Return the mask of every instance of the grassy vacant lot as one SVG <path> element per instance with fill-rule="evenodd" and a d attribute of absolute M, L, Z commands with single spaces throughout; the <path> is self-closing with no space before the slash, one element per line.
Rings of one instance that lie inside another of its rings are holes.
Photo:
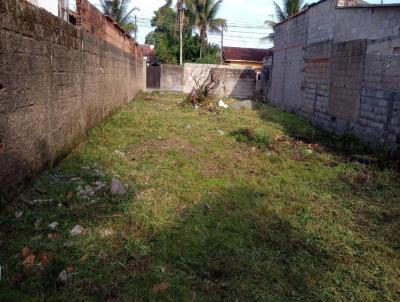
<path fill-rule="evenodd" d="M 47 171 L 12 203 L 6 204 L 0 218 L 0 264 L 3 270 L 0 285 L 0 301 L 311 301 L 400 301 L 400 185 L 395 171 L 375 164 L 365 165 L 354 160 L 350 154 L 363 151 L 350 137 L 333 138 L 317 131 L 299 118 L 266 105 L 256 110 L 209 112 L 178 105 L 183 95 L 155 94 L 140 96 L 91 132 L 87 140 L 55 168 Z M 129 187 L 129 195 L 123 198 L 110 197 L 109 186 L 112 176 L 119 179 Z M 85 228 L 83 235 L 71 236 L 69 232 L 77 223 Z M 53 222 L 60 222 L 54 231 L 48 225 Z"/>

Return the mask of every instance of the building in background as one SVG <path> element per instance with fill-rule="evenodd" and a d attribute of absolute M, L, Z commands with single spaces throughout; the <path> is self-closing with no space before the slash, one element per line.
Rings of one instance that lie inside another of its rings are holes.
<path fill-rule="evenodd" d="M 139 45 L 139 46 L 142 51 L 144 60 L 146 61 L 147 66 L 156 65 L 158 65 L 158 61 L 155 55 L 155 52 L 154 45 L 143 44 Z"/>
<path fill-rule="evenodd" d="M 263 66 L 263 59 L 267 57 L 272 57 L 272 52 L 267 49 L 243 48 L 237 47 L 222 47 L 222 51 L 224 63 L 228 65 L 238 66 L 242 66 L 261 70 Z"/>

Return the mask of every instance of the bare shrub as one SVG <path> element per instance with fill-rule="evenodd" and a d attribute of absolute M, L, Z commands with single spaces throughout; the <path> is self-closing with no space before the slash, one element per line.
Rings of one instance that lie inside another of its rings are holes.
<path fill-rule="evenodd" d="M 195 83 L 195 87 L 193 87 L 191 92 L 188 98 L 190 102 L 194 105 L 205 105 L 206 101 L 212 99 L 221 82 L 221 71 L 215 68 L 210 68 L 206 66 L 203 66 L 199 69 L 191 69 L 190 76 Z"/>

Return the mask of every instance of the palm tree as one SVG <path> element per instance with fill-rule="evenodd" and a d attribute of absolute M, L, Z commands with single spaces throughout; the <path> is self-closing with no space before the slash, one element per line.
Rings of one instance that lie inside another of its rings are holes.
<path fill-rule="evenodd" d="M 120 25 L 122 29 L 129 33 L 132 33 L 137 31 L 132 13 L 136 10 L 140 10 L 136 7 L 129 10 L 128 7 L 131 1 L 132 0 L 100 0 L 100 3 L 103 13 L 111 17 L 116 22 Z"/>
<path fill-rule="evenodd" d="M 222 4 L 223 0 L 185 0 L 186 8 L 189 13 L 189 20 L 191 15 L 195 26 L 199 29 L 200 33 L 201 46 L 200 51 L 200 58 L 202 58 L 203 50 L 207 42 L 207 32 L 213 32 L 220 33 L 222 28 L 226 28 L 227 24 L 226 20 L 221 18 L 216 17 L 220 8 Z"/>
<path fill-rule="evenodd" d="M 283 0 L 283 7 L 279 6 L 274 0 L 273 2 L 275 9 L 275 19 L 273 18 L 265 21 L 265 24 L 272 28 L 273 27 L 278 23 L 283 21 L 289 17 L 296 14 L 302 10 L 306 8 L 307 5 L 304 4 L 304 0 Z M 274 33 L 270 33 L 267 37 L 261 39 L 266 40 L 273 41 L 274 37 Z"/>

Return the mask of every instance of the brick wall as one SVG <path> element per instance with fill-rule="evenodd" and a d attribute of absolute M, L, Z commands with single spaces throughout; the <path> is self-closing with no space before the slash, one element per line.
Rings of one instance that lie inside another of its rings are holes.
<path fill-rule="evenodd" d="M 11 192 L 25 181 L 31 179 L 38 172 L 74 146 L 85 134 L 89 129 L 97 124 L 120 105 L 132 99 L 139 90 L 144 88 L 144 65 L 141 58 L 136 58 L 133 54 L 104 41 L 92 34 L 65 22 L 45 11 L 21 0 L 1 0 L 0 5 L 0 194 Z"/>
<path fill-rule="evenodd" d="M 383 143 L 395 148 L 399 145 L 400 123 L 400 7 L 336 7 L 336 0 L 327 0 L 310 8 L 297 16 L 282 23 L 275 27 L 275 52 L 274 50 L 271 94 L 272 102 L 288 110 L 298 113 L 325 129 L 339 133 L 349 130 L 372 146 Z"/>
<path fill-rule="evenodd" d="M 132 53 L 136 56 L 142 55 L 138 46 L 127 33 L 123 30 L 109 17 L 104 15 L 94 6 L 86 0 L 76 0 L 77 18 L 77 25 L 99 38 L 124 50 L 124 51 Z"/>

